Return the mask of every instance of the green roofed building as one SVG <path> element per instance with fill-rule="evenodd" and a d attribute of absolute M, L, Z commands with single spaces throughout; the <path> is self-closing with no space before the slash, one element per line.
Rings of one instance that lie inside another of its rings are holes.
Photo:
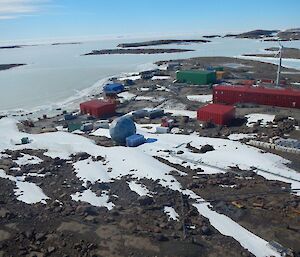
<path fill-rule="evenodd" d="M 216 82 L 216 73 L 215 71 L 197 70 L 190 70 L 188 71 L 177 71 L 176 76 L 177 81 L 182 83 L 186 83 L 198 85 L 204 85 L 211 84 Z"/>

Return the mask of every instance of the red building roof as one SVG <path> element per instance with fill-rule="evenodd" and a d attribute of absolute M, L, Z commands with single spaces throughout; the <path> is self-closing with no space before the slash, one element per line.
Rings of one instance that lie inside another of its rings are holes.
<path fill-rule="evenodd" d="M 234 106 L 218 104 L 208 104 L 208 105 L 201 107 L 199 110 L 222 115 L 227 113 L 230 112 L 236 108 Z"/>
<path fill-rule="evenodd" d="M 96 100 L 91 100 L 80 104 L 80 109 L 82 114 L 88 114 L 95 117 L 102 117 L 110 115 L 114 113 L 116 109 L 116 103 L 109 101 L 107 101 L 95 99 Z"/>
<path fill-rule="evenodd" d="M 112 103 L 107 101 L 96 99 L 92 100 L 89 101 L 85 102 L 84 102 L 79 105 L 82 105 L 87 106 L 93 108 L 100 108 L 104 106 L 112 104 Z"/>
<path fill-rule="evenodd" d="M 227 86 L 219 85 L 214 87 L 215 90 L 233 91 L 235 92 L 254 93 L 264 94 L 275 95 L 286 95 L 293 96 L 297 95 L 300 96 L 300 90 L 293 89 L 289 88 L 273 88 L 259 87 L 245 86 L 241 85 Z"/>

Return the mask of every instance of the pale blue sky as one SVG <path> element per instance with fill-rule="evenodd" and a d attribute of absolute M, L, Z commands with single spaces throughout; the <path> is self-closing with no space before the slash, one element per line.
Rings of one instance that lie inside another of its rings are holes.
<path fill-rule="evenodd" d="M 193 33 L 205 34 L 235 32 L 241 32 L 258 28 L 265 29 L 282 29 L 300 27 L 300 20 L 299 16 L 300 0 L 253 0 L 249 1 L 241 0 L 125 0 L 0 0 L 0 40 L 55 38 L 105 37 L 113 35 L 117 36 L 130 35 L 149 35 Z"/>

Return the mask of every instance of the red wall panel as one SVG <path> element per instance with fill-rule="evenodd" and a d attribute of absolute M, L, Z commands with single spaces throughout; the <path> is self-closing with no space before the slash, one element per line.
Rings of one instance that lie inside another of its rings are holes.
<path fill-rule="evenodd" d="M 232 104 L 243 103 L 254 103 L 264 105 L 278 106 L 282 107 L 295 108 L 300 108 L 300 91 L 285 89 L 284 90 L 280 89 L 276 90 L 272 89 L 257 88 L 257 89 L 253 88 L 237 86 L 238 87 L 231 86 L 227 86 L 227 88 L 224 86 L 216 86 L 213 90 L 213 102 L 216 103 Z"/>

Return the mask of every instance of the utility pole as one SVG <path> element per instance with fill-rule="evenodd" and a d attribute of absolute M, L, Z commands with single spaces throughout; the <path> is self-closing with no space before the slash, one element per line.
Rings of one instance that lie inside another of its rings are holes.
<path fill-rule="evenodd" d="M 282 60 L 282 56 L 283 46 L 279 43 L 281 42 L 278 42 L 280 47 L 279 48 L 279 61 L 277 73 L 276 86 L 280 86 L 280 78 L 281 72 Z"/>

